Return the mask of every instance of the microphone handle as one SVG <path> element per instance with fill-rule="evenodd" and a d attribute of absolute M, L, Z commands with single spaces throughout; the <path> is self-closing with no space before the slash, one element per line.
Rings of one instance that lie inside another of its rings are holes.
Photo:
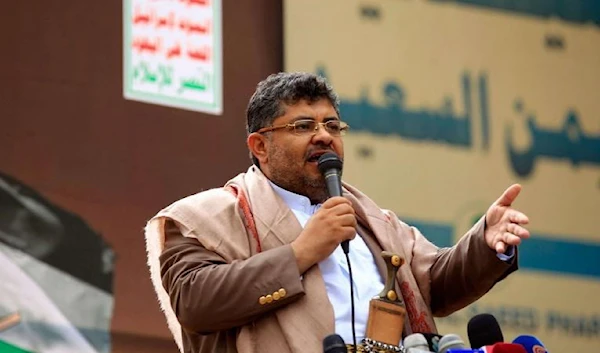
<path fill-rule="evenodd" d="M 331 169 L 326 171 L 324 175 L 328 191 L 330 197 L 338 196 L 342 196 L 342 192 L 341 179 L 340 175 L 339 170 L 335 169 Z M 345 254 L 349 254 L 349 242 L 349 240 L 342 241 L 341 246 Z"/>
<path fill-rule="evenodd" d="M 342 196 L 341 178 L 338 170 L 334 169 L 330 169 L 325 172 L 324 176 L 326 183 L 328 191 L 330 197 Z"/>

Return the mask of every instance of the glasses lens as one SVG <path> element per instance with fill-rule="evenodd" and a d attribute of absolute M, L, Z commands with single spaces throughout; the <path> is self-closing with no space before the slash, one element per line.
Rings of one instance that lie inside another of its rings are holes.
<path fill-rule="evenodd" d="M 338 120 L 330 120 L 325 123 L 325 126 L 328 132 L 329 133 L 333 135 L 340 135 L 342 129 L 341 122 Z"/>
<path fill-rule="evenodd" d="M 299 120 L 294 123 L 294 132 L 298 134 L 302 134 L 313 133 L 315 130 L 316 126 L 316 122 L 311 120 Z"/>

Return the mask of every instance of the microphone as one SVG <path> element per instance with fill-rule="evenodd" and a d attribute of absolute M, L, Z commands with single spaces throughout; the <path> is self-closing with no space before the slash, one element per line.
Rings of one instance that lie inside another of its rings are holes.
<path fill-rule="evenodd" d="M 549 353 L 545 347 L 542 343 L 537 337 L 530 335 L 520 335 L 514 339 L 512 343 L 522 345 L 527 353 Z"/>
<path fill-rule="evenodd" d="M 491 345 L 489 345 L 482 347 L 485 353 L 527 353 L 524 347 L 518 344 L 501 342 Z"/>
<path fill-rule="evenodd" d="M 429 352 L 429 345 L 424 335 L 420 333 L 414 333 L 405 337 L 403 341 L 403 345 L 407 353 L 425 352 Z"/>
<path fill-rule="evenodd" d="M 325 337 L 323 341 L 323 353 L 347 353 L 347 348 L 341 336 L 337 334 L 332 334 Z"/>
<path fill-rule="evenodd" d="M 497 344 L 484 346 L 479 349 L 455 348 L 450 349 L 445 353 L 527 353 L 522 346 L 517 344 L 507 343 L 495 343 Z"/>
<path fill-rule="evenodd" d="M 334 152 L 327 152 L 320 156 L 318 160 L 318 169 L 324 177 L 329 195 L 331 197 L 342 196 L 342 189 L 341 178 L 343 163 L 339 157 Z M 344 240 L 341 244 L 347 262 L 350 280 L 351 317 L 353 343 L 356 350 L 357 345 L 356 340 L 355 319 L 354 291 L 352 269 L 349 254 L 349 240 Z"/>
<path fill-rule="evenodd" d="M 490 346 L 505 341 L 502 332 L 496 319 L 493 315 L 486 313 L 476 315 L 469 320 L 467 327 L 468 336 L 471 347 L 476 349 L 485 346 Z"/>
<path fill-rule="evenodd" d="M 330 197 L 338 196 L 342 196 L 342 189 L 341 178 L 343 163 L 339 157 L 334 152 L 327 152 L 319 157 L 318 162 L 318 168 L 321 173 L 324 176 L 328 191 Z M 349 254 L 349 241 L 345 239 L 341 244 L 343 250 L 345 254 Z"/>
<path fill-rule="evenodd" d="M 442 337 L 441 335 L 433 333 L 422 333 L 425 338 L 427 341 L 429 346 L 429 350 L 433 352 L 438 352 L 439 347 L 439 342 Z"/>
<path fill-rule="evenodd" d="M 465 348 L 465 344 L 461 337 L 455 334 L 446 334 L 439 340 L 437 352 L 442 353 L 448 353 L 448 351 L 452 349 L 456 350 Z"/>

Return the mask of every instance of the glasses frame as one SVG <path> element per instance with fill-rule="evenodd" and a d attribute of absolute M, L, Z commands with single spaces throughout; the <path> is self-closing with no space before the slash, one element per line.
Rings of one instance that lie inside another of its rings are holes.
<path fill-rule="evenodd" d="M 340 120 L 329 120 L 325 122 L 317 122 L 313 120 L 309 119 L 300 119 L 291 123 L 280 125 L 262 128 L 256 131 L 256 132 L 261 134 L 281 129 L 286 128 L 291 131 L 294 135 L 303 136 L 312 136 L 316 134 L 319 128 L 323 128 L 328 133 L 333 136 L 343 136 L 349 130 L 350 126 L 346 123 Z M 304 122 L 309 121 L 316 124 L 315 128 L 312 132 L 300 133 L 296 132 L 296 124 L 299 122 Z M 327 123 L 335 121 L 340 123 L 340 134 L 331 133 L 326 127 Z"/>

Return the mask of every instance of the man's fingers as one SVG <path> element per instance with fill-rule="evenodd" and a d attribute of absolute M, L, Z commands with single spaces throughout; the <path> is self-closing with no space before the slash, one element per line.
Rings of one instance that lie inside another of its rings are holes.
<path fill-rule="evenodd" d="M 503 194 L 497 199 L 496 204 L 502 206 L 510 206 L 514 201 L 519 194 L 521 190 L 521 185 L 519 184 L 513 184 L 505 190 Z"/>
<path fill-rule="evenodd" d="M 509 210 L 507 213 L 508 219 L 510 222 L 520 224 L 528 224 L 529 220 L 527 216 L 523 213 L 515 210 Z"/>
<path fill-rule="evenodd" d="M 502 254 L 504 254 L 506 250 L 506 245 L 501 241 L 500 241 L 496 243 L 495 248 L 496 252 Z"/>
<path fill-rule="evenodd" d="M 335 196 L 337 197 L 332 197 L 328 199 L 323 203 L 322 208 L 329 209 L 333 208 L 338 205 L 342 204 L 346 204 L 351 206 L 351 202 L 347 199 L 343 197 L 339 196 Z"/>
<path fill-rule="evenodd" d="M 353 207 L 349 204 L 344 203 L 340 203 L 329 209 L 333 215 L 343 216 L 341 215 L 350 215 L 354 216 L 355 214 Z"/>
<path fill-rule="evenodd" d="M 341 216 L 340 215 L 341 221 L 341 225 L 344 226 L 352 227 L 356 229 L 357 225 L 357 221 L 355 216 L 352 214 L 346 214 Z"/>
<path fill-rule="evenodd" d="M 507 227 L 507 232 L 511 233 L 521 238 L 527 238 L 531 237 L 529 232 L 526 228 L 522 227 L 519 225 L 514 223 L 510 223 Z"/>
<path fill-rule="evenodd" d="M 517 246 L 518 245 L 521 243 L 521 238 L 513 233 L 505 232 L 503 236 L 503 238 L 501 242 L 505 244 Z"/>
<path fill-rule="evenodd" d="M 521 244 L 521 237 L 507 231 L 508 232 L 504 232 L 500 238 L 496 243 L 494 247 L 497 253 L 499 253 L 504 254 L 507 248 L 507 246 L 517 246 Z"/>
<path fill-rule="evenodd" d="M 346 235 L 345 240 L 353 240 L 356 236 L 356 231 L 354 227 L 348 227 L 344 227 L 345 231 L 347 228 L 347 232 L 345 232 Z"/>

